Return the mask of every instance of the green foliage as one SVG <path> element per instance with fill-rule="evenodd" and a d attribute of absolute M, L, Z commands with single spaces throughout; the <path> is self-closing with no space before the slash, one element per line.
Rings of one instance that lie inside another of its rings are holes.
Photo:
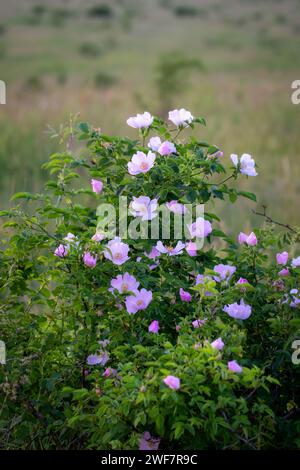
<path fill-rule="evenodd" d="M 94 58 L 100 55 L 101 54 L 101 50 L 100 49 L 96 44 L 89 42 L 85 42 L 81 44 L 79 48 L 79 52 L 81 55 L 89 57 Z"/>
<path fill-rule="evenodd" d="M 114 12 L 112 8 L 107 4 L 103 4 L 101 5 L 97 5 L 90 8 L 88 12 L 89 16 L 97 18 L 103 18 L 108 19 L 114 16 Z"/>
<path fill-rule="evenodd" d="M 150 129 L 141 131 L 138 140 L 106 135 L 86 122 L 77 124 L 73 118 L 67 126 L 54 133 L 64 148 L 53 154 L 44 167 L 51 175 L 43 194 L 20 192 L 13 197 L 15 207 L 1 212 L 3 227 L 0 255 L 0 338 L 6 343 L 7 363 L 0 368 L 2 404 L 0 423 L 2 449 L 59 449 L 136 449 L 140 436 L 146 431 L 161 439 L 160 449 L 244 449 L 293 448 L 299 445 L 299 367 L 291 362 L 291 344 L 299 332 L 299 309 L 289 306 L 290 290 L 299 286 L 299 269 L 292 269 L 290 277 L 279 279 L 278 269 L 269 254 L 272 247 L 285 248 L 299 241 L 299 231 L 277 233 L 272 225 L 257 231 L 258 246 L 239 246 L 219 229 L 219 219 L 213 212 L 213 200 L 236 202 L 239 196 L 255 201 L 255 196 L 231 185 L 240 175 L 234 167 L 227 175 L 221 159 L 213 155 L 219 149 L 194 137 L 183 140 L 183 127 L 175 131 L 156 117 Z M 91 241 L 97 226 L 97 205 L 107 201 L 117 207 L 119 195 L 131 197 L 141 194 L 159 198 L 161 203 L 176 199 L 182 203 L 205 204 L 205 218 L 213 223 L 213 232 L 197 255 L 161 256 L 159 266 L 151 271 L 146 255 L 158 240 L 126 240 L 130 248 L 130 259 L 120 267 L 103 257 L 104 241 Z M 147 309 L 132 315 L 119 306 L 125 296 L 108 291 L 112 279 L 126 271 L 135 276 L 141 286 L 153 292 L 153 299 Z M 149 132 L 176 143 L 177 155 L 156 158 L 155 166 L 147 173 L 132 177 L 127 173 L 127 164 L 133 154 L 146 149 Z M 241 299 L 252 306 L 252 315 L 245 321 L 231 319 L 222 308 Z M 238 269 L 230 281 L 217 282 L 209 277 L 217 263 L 233 264 Z M 87 356 L 105 350 L 109 356 L 108 366 L 118 371 L 107 378 L 103 366 L 87 366 Z M 54 256 L 54 251 L 70 231 L 76 236 L 78 243 L 72 243 L 65 259 Z M 98 261 L 94 270 L 85 266 L 81 259 L 86 250 L 98 255 Z M 168 375 L 180 377 L 180 390 L 171 390 L 162 381 Z M 90 178 L 102 179 L 104 191 L 98 196 L 90 190 Z M 243 366 L 243 372 L 239 375 L 229 371 L 226 363 L 234 358 Z M 192 303 L 183 303 L 179 298 L 179 288 L 192 291 Z M 148 325 L 154 318 L 160 322 L 159 334 L 148 333 Z M 221 336 L 226 346 L 219 352 L 209 343 Z M 204 129 L 205 119 L 197 118 L 189 126 Z M 204 284 L 194 285 L 197 273 L 205 276 Z M 195 319 L 206 320 L 199 329 L 191 325 Z M 248 284 L 236 284 L 240 276 L 248 279 Z M 216 250 L 216 239 L 223 242 L 223 250 Z M 105 346 L 98 343 L 109 338 Z"/>
<path fill-rule="evenodd" d="M 178 99 L 178 95 L 183 92 L 192 73 L 196 71 L 198 72 L 203 70 L 203 65 L 201 61 L 197 59 L 188 58 L 179 53 L 175 53 L 164 55 L 160 58 L 156 68 L 156 85 L 160 106 L 160 111 L 163 116 L 168 110 L 173 108 L 175 99 Z"/>

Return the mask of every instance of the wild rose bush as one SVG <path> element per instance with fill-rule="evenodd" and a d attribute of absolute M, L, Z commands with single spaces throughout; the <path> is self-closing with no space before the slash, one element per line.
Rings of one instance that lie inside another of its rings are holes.
<path fill-rule="evenodd" d="M 213 212 L 214 202 L 228 199 L 233 203 L 241 196 L 255 200 L 255 195 L 237 190 L 235 180 L 258 175 L 251 155 L 225 157 L 218 147 L 188 136 L 188 128 L 202 135 L 205 122 L 183 109 L 170 111 L 168 123 L 146 113 L 128 119 L 128 125 L 138 130 L 136 139 L 108 136 L 86 123 L 68 125 L 57 134 L 64 150 L 53 155 L 45 166 L 52 176 L 44 194 L 17 193 L 13 200 L 24 199 L 26 203 L 1 213 L 4 218 L 0 264 L 1 280 L 1 339 L 6 343 L 7 361 L 0 369 L 2 402 L 1 427 L 3 448 L 170 449 L 244 449 L 289 448 L 299 446 L 299 367 L 291 361 L 292 343 L 299 335 L 298 293 L 300 258 L 290 256 L 299 240 L 300 230 L 288 227 L 279 233 L 272 224 L 254 232 L 237 234 L 232 240 L 219 229 L 219 219 Z M 204 217 L 189 226 L 189 236 L 181 240 L 105 238 L 99 227 L 97 207 L 106 202 L 118 208 L 119 195 L 128 196 L 130 218 L 149 222 L 156 217 L 157 203 L 165 203 L 171 213 L 184 214 L 186 204 L 206 204 Z M 205 236 L 204 247 L 199 250 L 195 242 Z"/>

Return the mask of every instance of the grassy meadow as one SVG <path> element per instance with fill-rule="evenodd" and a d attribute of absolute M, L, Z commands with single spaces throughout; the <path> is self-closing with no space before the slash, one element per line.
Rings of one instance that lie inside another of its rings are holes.
<path fill-rule="evenodd" d="M 135 134 L 126 124 L 126 117 L 145 110 L 164 115 L 168 109 L 182 107 L 207 118 L 207 128 L 200 131 L 198 136 L 220 146 L 225 154 L 224 160 L 230 164 L 229 153 L 251 153 L 259 166 L 257 178 L 244 178 L 243 189 L 256 192 L 259 205 L 266 204 L 270 215 L 282 221 L 297 225 L 300 219 L 297 209 L 300 191 L 300 106 L 291 104 L 291 82 L 300 78 L 300 0 L 294 0 L 129 0 L 78 0 L 60 1 L 40 0 L 12 1 L 0 0 L 0 79 L 7 83 L 7 105 L 0 105 L 0 194 L 1 208 L 8 207 L 11 195 L 17 191 L 40 191 L 47 177 L 41 166 L 58 144 L 47 135 L 48 126 L 55 128 L 68 119 L 70 113 L 80 113 L 81 120 L 87 120 L 107 133 L 123 133 L 131 136 Z M 231 207 L 228 203 L 223 224 L 228 231 L 246 230 L 262 222 L 250 212 L 256 205 L 245 200 Z"/>

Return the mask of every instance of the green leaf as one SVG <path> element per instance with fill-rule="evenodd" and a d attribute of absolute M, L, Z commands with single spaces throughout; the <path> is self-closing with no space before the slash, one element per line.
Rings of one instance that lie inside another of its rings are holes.
<path fill-rule="evenodd" d="M 79 125 L 80 130 L 85 133 L 87 133 L 85 134 L 89 133 L 90 130 L 89 125 L 87 122 L 81 122 Z"/>
<path fill-rule="evenodd" d="M 255 194 L 250 192 L 242 191 L 238 191 L 238 195 L 240 195 L 251 200 L 255 202 L 257 202 L 257 199 Z"/>

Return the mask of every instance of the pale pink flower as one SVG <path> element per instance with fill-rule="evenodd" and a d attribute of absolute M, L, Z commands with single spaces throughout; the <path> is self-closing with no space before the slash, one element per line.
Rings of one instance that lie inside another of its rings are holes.
<path fill-rule="evenodd" d="M 110 340 L 109 339 L 105 339 L 103 340 L 99 340 L 98 343 L 103 348 L 105 349 L 110 343 Z"/>
<path fill-rule="evenodd" d="M 127 124 L 131 127 L 138 129 L 147 128 L 152 124 L 154 118 L 153 117 L 149 112 L 145 112 L 142 114 L 137 114 L 136 116 L 128 118 L 127 120 Z"/>
<path fill-rule="evenodd" d="M 97 242 L 101 242 L 105 237 L 106 236 L 102 233 L 98 231 L 96 231 L 96 233 L 92 236 L 92 240 Z"/>
<path fill-rule="evenodd" d="M 148 306 L 152 300 L 152 292 L 145 289 L 141 289 L 141 290 L 135 293 L 135 295 L 131 295 L 126 298 L 125 303 L 128 313 L 133 314 L 140 310 L 145 310 Z"/>
<path fill-rule="evenodd" d="M 242 232 L 239 233 L 238 240 L 239 244 L 246 244 L 250 246 L 254 246 L 257 245 L 257 238 L 254 232 L 252 232 L 248 235 Z"/>
<path fill-rule="evenodd" d="M 218 350 L 222 350 L 224 347 L 224 341 L 223 343 L 221 336 L 219 339 L 218 337 L 215 341 L 214 340 L 211 344 L 212 347 Z"/>
<path fill-rule="evenodd" d="M 234 359 L 233 361 L 229 361 L 228 364 L 228 369 L 233 372 L 236 373 L 241 373 L 243 369 L 242 368 Z"/>
<path fill-rule="evenodd" d="M 218 282 L 227 281 L 229 281 L 236 270 L 236 268 L 235 266 L 220 264 L 219 264 L 214 267 L 214 270 L 218 276 L 214 276 L 214 280 Z"/>
<path fill-rule="evenodd" d="M 212 226 L 210 222 L 205 220 L 201 217 L 198 217 L 195 222 L 189 225 L 188 228 L 189 231 L 192 239 L 196 237 L 199 238 L 204 238 L 208 236 L 212 231 Z"/>
<path fill-rule="evenodd" d="M 99 194 L 102 192 L 103 186 L 103 182 L 99 180 L 93 179 L 92 178 L 91 183 L 92 189 L 94 193 Z"/>
<path fill-rule="evenodd" d="M 189 255 L 189 256 L 193 257 L 197 256 L 197 244 L 194 242 L 191 241 L 186 244 L 186 250 Z"/>
<path fill-rule="evenodd" d="M 246 243 L 248 237 L 249 236 L 244 233 L 245 232 L 240 232 L 238 238 L 238 242 L 239 244 L 243 244 Z"/>
<path fill-rule="evenodd" d="M 240 159 L 240 162 L 238 156 L 239 155 L 233 154 L 232 153 L 230 157 L 233 163 L 236 168 L 239 164 L 240 172 L 245 175 L 250 176 L 257 176 L 257 173 L 255 169 L 255 162 L 251 156 L 251 155 L 247 154 L 243 154 Z"/>
<path fill-rule="evenodd" d="M 180 325 L 176 325 L 176 327 L 175 328 L 177 332 L 180 331 L 181 327 Z"/>
<path fill-rule="evenodd" d="M 172 201 L 166 203 L 166 207 L 172 212 L 175 214 L 184 214 L 186 213 L 186 209 L 185 205 L 180 203 L 176 200 L 172 200 Z"/>
<path fill-rule="evenodd" d="M 183 108 L 179 109 L 181 110 L 176 109 L 172 111 L 169 112 L 169 116 L 168 117 L 171 122 L 177 127 L 182 126 L 186 127 L 186 126 L 192 122 L 194 118 L 191 113 Z"/>
<path fill-rule="evenodd" d="M 285 268 L 281 270 L 281 272 L 280 270 L 278 274 L 281 276 L 289 276 L 290 274 L 290 272 L 288 268 Z"/>
<path fill-rule="evenodd" d="M 54 255 L 58 257 L 63 258 L 67 255 L 69 251 L 69 247 L 62 244 L 61 244 L 55 249 L 54 254 Z"/>
<path fill-rule="evenodd" d="M 102 375 L 103 376 L 108 378 L 109 377 L 118 375 L 117 374 L 117 370 L 109 367 L 108 368 L 107 367 Z"/>
<path fill-rule="evenodd" d="M 73 244 L 74 245 L 78 245 L 79 243 L 77 238 L 74 234 L 70 233 L 68 233 L 66 237 L 65 236 L 64 240 L 69 243 L 67 243 L 68 247 Z"/>
<path fill-rule="evenodd" d="M 207 320 L 205 319 L 197 319 L 193 321 L 192 322 L 192 327 L 196 329 L 201 327 L 205 324 Z"/>
<path fill-rule="evenodd" d="M 293 258 L 291 264 L 293 268 L 296 268 L 300 266 L 300 256 L 296 257 L 298 258 Z"/>
<path fill-rule="evenodd" d="M 249 284 L 249 281 L 247 279 L 240 277 L 236 284 L 240 285 L 241 283 L 241 285 L 244 284 Z"/>
<path fill-rule="evenodd" d="M 219 150 L 215 152 L 216 153 L 210 154 L 207 156 L 210 158 L 222 158 L 224 155 L 223 151 Z"/>
<path fill-rule="evenodd" d="M 128 254 L 129 250 L 129 246 L 127 244 L 123 243 L 119 237 L 115 237 L 114 239 L 109 241 L 104 252 L 103 253 L 106 259 L 107 259 L 111 260 L 114 264 L 118 265 L 122 265 L 124 263 L 129 259 Z"/>
<path fill-rule="evenodd" d="M 111 280 L 111 286 L 112 290 L 116 289 L 120 294 L 122 294 L 130 292 L 137 292 L 140 284 L 135 278 L 127 272 L 123 275 L 119 275 L 114 279 Z"/>
<path fill-rule="evenodd" d="M 236 303 L 230 304 L 224 307 L 223 310 L 225 312 L 230 316 L 236 319 L 238 319 L 245 320 L 249 318 L 252 312 L 251 306 L 245 304 L 243 300 L 243 298 L 240 302 L 240 304 Z"/>
<path fill-rule="evenodd" d="M 149 325 L 148 330 L 151 333 L 158 333 L 159 329 L 160 329 L 159 322 L 156 320 L 155 320 Z"/>
<path fill-rule="evenodd" d="M 168 387 L 174 390 L 176 390 L 180 389 L 180 379 L 175 376 L 169 375 L 162 381 L 168 386 Z"/>
<path fill-rule="evenodd" d="M 281 253 L 277 253 L 276 258 L 277 264 L 280 265 L 286 265 L 288 260 L 289 255 L 286 251 Z"/>
<path fill-rule="evenodd" d="M 135 217 L 141 217 L 143 221 L 150 220 L 151 220 L 157 216 L 157 211 L 156 213 L 158 206 L 157 199 L 150 200 L 150 198 L 146 196 L 141 196 L 139 197 L 133 197 L 133 201 L 130 203 L 129 208 L 131 214 Z"/>
<path fill-rule="evenodd" d="M 131 161 L 127 163 L 129 173 L 132 175 L 137 175 L 141 173 L 147 173 L 154 165 L 155 159 L 156 157 L 154 153 L 149 151 L 147 155 L 143 152 L 139 151 L 137 153 L 133 155 Z"/>
<path fill-rule="evenodd" d="M 153 437 L 149 432 L 145 432 L 140 439 L 139 444 L 139 450 L 144 450 L 148 451 L 153 450 L 158 450 L 158 449 L 160 442 L 160 438 Z"/>
<path fill-rule="evenodd" d="M 159 265 L 160 264 L 159 260 L 149 266 L 149 269 L 152 270 L 156 269 Z"/>
<path fill-rule="evenodd" d="M 160 146 L 158 150 L 158 153 L 162 156 L 167 156 L 173 153 L 176 153 L 176 148 L 175 146 L 172 142 L 168 141 L 164 141 Z"/>
<path fill-rule="evenodd" d="M 99 354 L 93 354 L 88 356 L 87 359 L 87 364 L 90 365 L 97 365 L 99 364 L 103 366 L 108 362 L 109 358 L 109 354 L 105 351 Z"/>
<path fill-rule="evenodd" d="M 155 246 L 153 246 L 150 252 L 151 253 L 144 253 L 147 258 L 155 260 L 156 258 L 160 256 L 161 253 L 157 250 Z"/>
<path fill-rule="evenodd" d="M 184 302 L 190 302 L 192 299 L 192 297 L 190 293 L 186 291 L 185 292 L 183 288 L 180 288 L 180 292 L 179 290 L 181 300 Z"/>
<path fill-rule="evenodd" d="M 90 252 L 85 252 L 83 256 L 83 261 L 85 265 L 86 266 L 90 268 L 95 268 L 97 261 L 97 256 L 93 256 Z"/>
<path fill-rule="evenodd" d="M 152 151 L 156 151 L 157 152 L 160 147 L 162 143 L 160 137 L 156 136 L 158 137 L 152 137 L 149 141 L 148 146 Z"/>
<path fill-rule="evenodd" d="M 185 249 L 185 244 L 183 243 L 184 242 L 178 241 L 175 247 L 168 246 L 162 245 L 164 244 L 160 241 L 158 241 L 156 247 L 156 248 L 160 253 L 164 254 L 168 254 L 169 256 L 173 256 L 177 255 L 182 254 L 184 247 Z"/>

